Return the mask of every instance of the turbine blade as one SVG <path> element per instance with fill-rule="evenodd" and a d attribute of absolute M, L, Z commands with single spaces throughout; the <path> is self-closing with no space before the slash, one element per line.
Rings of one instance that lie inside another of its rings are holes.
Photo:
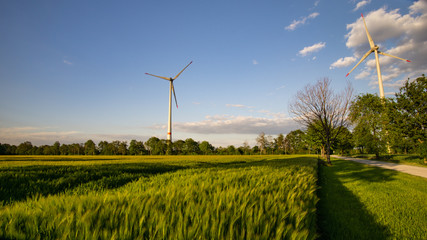
<path fill-rule="evenodd" d="M 365 28 L 369 43 L 371 48 L 373 48 L 375 45 L 368 31 L 367 27 L 363 14 L 361 14 Z"/>
<path fill-rule="evenodd" d="M 409 60 L 398 57 L 394 56 L 390 54 L 379 51 L 377 52 L 382 55 L 391 57 L 401 60 L 409 62 L 412 62 Z"/>
<path fill-rule="evenodd" d="M 176 105 L 177 109 L 178 107 L 178 105 L 176 96 L 173 83 L 172 81 L 172 90 L 174 97 Z"/>
<path fill-rule="evenodd" d="M 164 79 L 170 81 L 170 78 L 159 76 L 148 73 L 145 73 L 145 74 L 159 78 Z"/>
<path fill-rule="evenodd" d="M 185 68 L 181 70 L 182 71 L 178 73 L 173 79 L 174 80 L 179 77 L 180 74 L 193 62 L 191 61 Z"/>
<path fill-rule="evenodd" d="M 372 50 L 370 50 L 366 53 L 365 54 L 357 64 L 347 73 L 346 78 L 360 63 L 368 57 L 371 52 L 372 54 Z"/>

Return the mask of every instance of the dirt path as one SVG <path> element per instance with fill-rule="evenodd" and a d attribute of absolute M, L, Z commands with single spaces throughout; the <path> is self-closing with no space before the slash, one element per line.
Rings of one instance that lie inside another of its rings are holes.
<path fill-rule="evenodd" d="M 333 155 L 332 157 L 338 158 L 340 159 L 349 160 L 378 167 L 387 168 L 385 169 L 390 169 L 402 172 L 413 175 L 422 177 L 427 178 L 427 168 L 414 166 L 399 164 L 390 163 L 378 161 L 374 161 L 362 159 L 347 157 L 345 157 Z"/>

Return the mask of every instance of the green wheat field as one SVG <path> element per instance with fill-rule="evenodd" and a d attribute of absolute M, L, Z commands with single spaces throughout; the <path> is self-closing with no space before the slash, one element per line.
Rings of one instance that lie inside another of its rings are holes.
<path fill-rule="evenodd" d="M 318 165 L 317 155 L 254 155 L 248 156 L 98 156 L 0 156 L 0 239 L 427 239 L 427 179 L 389 170 L 366 166 L 348 161 L 333 159 L 332 166 Z"/>
<path fill-rule="evenodd" d="M 313 239 L 317 238 L 316 219 L 317 159 L 312 157 L 254 156 L 245 157 L 239 156 L 185 157 L 174 156 L 170 157 L 128 157 L 122 158 L 110 157 L 65 157 L 16 157 L 0 160 L 1 194 L 2 206 L 0 210 L 0 238 L 13 239 Z"/>

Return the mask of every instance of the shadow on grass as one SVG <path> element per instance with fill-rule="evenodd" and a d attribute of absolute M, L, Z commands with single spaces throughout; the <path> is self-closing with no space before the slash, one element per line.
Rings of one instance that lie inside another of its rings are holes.
<path fill-rule="evenodd" d="M 25 200 L 26 198 L 38 195 L 46 196 L 72 190 L 77 188 L 93 190 L 111 189 L 120 187 L 141 177 L 148 177 L 154 175 L 178 170 L 185 168 L 180 166 L 157 163 L 124 163 L 122 164 L 108 164 L 83 166 L 56 166 L 36 165 L 21 167 L 10 167 L 0 168 L 0 202 L 9 203 L 16 201 Z"/>
<path fill-rule="evenodd" d="M 35 165 L 19 167 L 10 167 L 0 168 L 0 203 L 8 204 L 38 195 L 46 196 L 66 192 L 75 192 L 82 193 L 94 190 L 101 190 L 118 188 L 141 177 L 148 177 L 159 174 L 190 168 L 243 168 L 259 166 L 267 166 L 277 168 L 288 167 L 292 165 L 299 166 L 303 162 L 310 163 L 305 159 L 310 159 L 310 157 L 296 157 L 298 158 L 276 159 L 262 159 L 254 161 L 243 161 L 238 158 L 234 161 L 225 161 L 221 162 L 209 161 L 202 161 L 180 165 L 176 164 L 172 165 L 161 163 L 131 163 L 87 165 L 75 166 L 65 165 L 59 166 L 39 165 Z M 55 161 L 55 159 L 50 159 L 47 161 Z"/>
<path fill-rule="evenodd" d="M 344 186 L 345 183 L 353 181 L 366 182 L 391 181 L 396 173 L 393 171 L 371 167 L 365 167 L 361 164 L 343 160 L 333 161 L 333 166 L 319 166 L 319 184 L 320 188 L 318 194 L 320 200 L 318 204 L 318 223 L 321 236 L 320 239 L 386 239 L 391 236 L 387 227 L 376 222 L 374 218 L 356 196 Z"/>

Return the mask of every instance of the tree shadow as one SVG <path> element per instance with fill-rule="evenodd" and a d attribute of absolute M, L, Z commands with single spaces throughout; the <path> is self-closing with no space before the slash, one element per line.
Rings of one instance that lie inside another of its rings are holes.
<path fill-rule="evenodd" d="M 355 162 L 348 160 L 337 160 L 332 163 L 341 170 L 334 173 L 344 182 L 352 181 L 373 182 L 382 182 L 393 181 L 398 172 L 391 170 Z"/>
<path fill-rule="evenodd" d="M 319 166 L 319 185 L 318 196 L 320 200 L 318 203 L 318 223 L 320 235 L 320 239 L 385 239 L 389 238 L 391 234 L 387 227 L 376 222 L 374 217 L 366 208 L 356 195 L 347 188 L 343 183 L 354 181 L 369 182 L 392 181 L 396 172 L 374 167 L 366 167 L 362 164 L 344 160 L 333 161 L 333 166 Z"/>

